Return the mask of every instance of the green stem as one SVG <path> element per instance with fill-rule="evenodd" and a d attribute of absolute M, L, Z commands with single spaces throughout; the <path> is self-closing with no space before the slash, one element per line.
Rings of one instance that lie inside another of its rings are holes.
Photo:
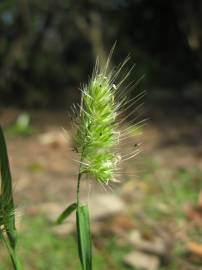
<path fill-rule="evenodd" d="M 79 208 L 80 204 L 80 185 L 82 173 L 80 171 L 78 175 L 77 186 L 77 208 Z"/>
<path fill-rule="evenodd" d="M 10 260 L 11 259 L 14 270 L 23 270 L 23 268 L 16 253 L 15 249 L 12 248 L 8 240 L 2 235 L 3 241 L 7 249 L 10 256 Z"/>
<path fill-rule="evenodd" d="M 76 193 L 77 195 L 76 194 L 77 198 L 76 196 L 77 200 L 77 210 L 80 206 L 80 184 L 82 175 L 81 168 L 82 163 L 83 159 L 84 148 L 81 153 L 80 161 L 79 172 L 77 180 L 77 189 Z"/>

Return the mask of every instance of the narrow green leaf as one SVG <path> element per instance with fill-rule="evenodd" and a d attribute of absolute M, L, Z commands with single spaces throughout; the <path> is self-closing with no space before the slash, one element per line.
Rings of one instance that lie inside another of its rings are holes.
<path fill-rule="evenodd" d="M 85 205 L 84 205 L 77 208 L 77 213 L 76 217 L 77 227 L 78 241 L 78 245 L 79 255 L 82 267 L 83 270 L 92 270 L 92 247 L 91 238 L 90 227 L 89 214 L 88 207 Z"/>
<path fill-rule="evenodd" d="M 0 127 L 0 160 L 1 182 L 1 192 L 0 196 L 1 200 L 1 211 L 5 229 L 9 239 L 11 247 L 15 249 L 16 243 L 16 236 L 15 217 L 15 213 L 13 196 L 12 185 L 12 179 L 11 175 L 9 162 L 8 157 L 6 144 L 2 128 Z"/>
<path fill-rule="evenodd" d="M 77 208 L 77 204 L 76 203 L 72 203 L 74 204 L 69 205 L 61 214 L 58 218 L 56 222 L 58 224 L 64 223 L 62 222 Z"/>

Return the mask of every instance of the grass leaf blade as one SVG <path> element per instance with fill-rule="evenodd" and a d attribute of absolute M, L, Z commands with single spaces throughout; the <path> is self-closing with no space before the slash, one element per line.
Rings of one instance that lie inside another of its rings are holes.
<path fill-rule="evenodd" d="M 58 224 L 62 224 L 65 219 L 77 208 L 77 204 L 76 203 L 72 203 L 74 204 L 69 205 L 61 214 L 58 218 L 56 222 Z"/>
<path fill-rule="evenodd" d="M 4 226 L 10 242 L 12 248 L 15 248 L 16 244 L 16 236 L 15 217 L 15 210 L 13 197 L 12 184 L 12 179 L 11 175 L 10 168 L 7 151 L 6 143 L 3 132 L 3 131 L 0 125 L 0 160 L 1 182 L 1 209 L 4 214 L 3 217 L 4 222 Z"/>
<path fill-rule="evenodd" d="M 78 243 L 79 255 L 81 263 L 83 270 L 92 270 L 92 248 L 91 237 L 90 228 L 89 213 L 88 208 L 86 205 L 82 205 L 77 208 L 77 213 L 76 217 L 77 225 Z"/>

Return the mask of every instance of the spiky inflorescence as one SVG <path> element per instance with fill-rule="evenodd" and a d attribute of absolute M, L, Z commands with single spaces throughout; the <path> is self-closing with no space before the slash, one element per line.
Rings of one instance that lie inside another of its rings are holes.
<path fill-rule="evenodd" d="M 117 114 L 117 105 L 115 101 L 116 90 L 111 76 L 106 76 L 106 71 L 96 71 L 89 83 L 82 91 L 82 103 L 80 107 L 80 113 L 77 120 L 78 129 L 75 141 L 76 148 L 81 155 L 81 173 L 85 173 L 95 177 L 98 180 L 106 183 L 110 180 L 113 180 L 118 163 L 120 159 L 120 156 L 114 149 L 119 142 L 119 133 L 117 130 L 117 124 L 116 120 Z"/>
<path fill-rule="evenodd" d="M 119 164 L 121 160 L 127 160 L 136 155 L 140 149 L 136 149 L 122 157 L 121 156 L 118 150 L 119 142 L 127 138 L 130 133 L 130 129 L 133 129 L 136 124 L 126 128 L 124 132 L 120 132 L 120 124 L 131 116 L 136 109 L 133 109 L 134 104 L 141 99 L 145 92 L 130 100 L 127 100 L 127 95 L 125 90 L 131 90 L 136 85 L 132 83 L 123 87 L 122 87 L 133 67 L 124 74 L 120 76 L 122 70 L 128 60 L 127 58 L 120 66 L 110 71 L 108 68 L 110 57 L 104 68 L 100 68 L 98 64 L 96 66 L 92 77 L 87 85 L 82 90 L 81 104 L 75 121 L 77 130 L 75 138 L 75 143 L 76 151 L 81 154 L 80 167 L 80 173 L 89 175 L 94 177 L 100 182 L 108 184 L 109 181 L 115 181 L 119 171 Z M 127 111 L 130 110 L 121 121 L 118 121 L 118 117 L 123 111 Z"/>

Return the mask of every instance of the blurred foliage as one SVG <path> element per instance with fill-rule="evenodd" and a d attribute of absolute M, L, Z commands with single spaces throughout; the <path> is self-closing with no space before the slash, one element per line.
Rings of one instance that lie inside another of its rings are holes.
<path fill-rule="evenodd" d="M 21 113 L 17 118 L 16 121 L 7 128 L 7 132 L 11 135 L 16 136 L 18 135 L 23 136 L 27 136 L 31 135 L 36 132 L 35 128 L 32 127 L 30 123 L 30 118 L 29 114 L 25 113 Z"/>
<path fill-rule="evenodd" d="M 3 0 L 0 4 L 0 99 L 1 103 L 16 104 L 23 106 L 38 106 L 43 107 L 49 105 L 53 107 L 68 104 L 72 98 L 76 98 L 80 91 L 76 90 L 81 82 L 86 81 L 95 59 L 99 55 L 101 62 L 105 60 L 109 50 L 117 39 L 117 46 L 113 61 L 118 62 L 130 52 L 133 61 L 138 65 L 133 75 L 135 78 L 146 73 L 145 84 L 160 86 L 180 86 L 194 80 L 199 81 L 202 77 L 202 2 L 198 0 L 189 0 L 181 1 L 167 0 L 163 1 L 159 0 L 110 0 L 106 1 L 92 0 L 75 1 L 71 0 L 48 1 L 30 0 Z"/>

